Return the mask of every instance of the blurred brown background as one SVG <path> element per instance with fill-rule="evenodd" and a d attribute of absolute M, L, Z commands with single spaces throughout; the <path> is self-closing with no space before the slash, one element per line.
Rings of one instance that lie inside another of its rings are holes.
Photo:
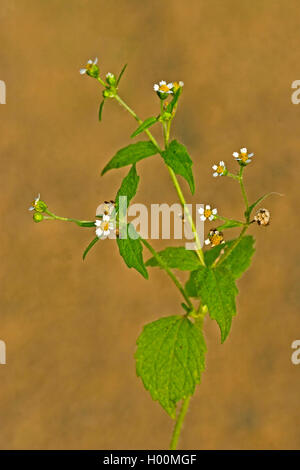
<path fill-rule="evenodd" d="M 152 90 L 153 83 L 161 79 L 185 81 L 184 91 L 173 134 L 187 146 L 193 158 L 197 187 L 191 202 L 210 202 L 228 217 L 240 217 L 243 208 L 238 186 L 230 179 L 212 179 L 211 165 L 223 158 L 233 170 L 232 152 L 246 145 L 256 156 L 245 177 L 251 201 L 266 191 L 280 191 L 285 197 L 274 196 L 262 204 L 272 211 L 272 224 L 268 229 L 250 228 L 257 239 L 253 268 L 239 281 L 238 311 L 228 340 L 221 346 L 218 327 L 207 317 L 205 327 L 208 348 L 207 369 L 192 401 L 180 443 L 182 449 L 300 448 L 299 415 L 300 367 L 291 364 L 291 341 L 300 338 L 298 267 L 299 243 L 298 202 L 299 190 L 300 106 L 291 104 L 291 82 L 300 78 L 300 5 L 298 0 L 197 0 L 173 2 L 129 0 L 106 2 L 99 0 L 2 0 L 0 8 L 0 77 L 7 85 L 7 105 L 1 105 L 1 279 L 0 338 L 7 344 L 7 365 L 0 366 L 0 448 L 5 449 L 118 449 L 167 448 L 174 423 L 145 390 L 135 375 L 134 344 L 144 324 L 161 316 L 181 313 L 181 299 L 162 271 L 152 269 L 148 283 L 137 272 L 127 269 L 113 241 L 97 245 L 83 264 L 81 254 L 93 235 L 89 230 L 58 222 L 33 223 L 27 209 L 38 191 L 56 214 L 86 219 L 93 218 L 99 202 L 114 197 L 126 169 L 114 170 L 101 179 L 99 172 L 117 149 L 130 143 L 129 135 L 137 125 L 115 102 L 106 102 L 101 125 L 96 118 L 102 91 L 95 81 L 77 72 L 89 57 L 98 56 L 102 72 L 118 72 L 125 62 L 129 64 L 119 92 L 143 118 L 158 113 L 158 100 Z M 176 202 L 176 194 L 158 157 L 139 163 L 141 182 L 135 202 L 149 203 Z"/>

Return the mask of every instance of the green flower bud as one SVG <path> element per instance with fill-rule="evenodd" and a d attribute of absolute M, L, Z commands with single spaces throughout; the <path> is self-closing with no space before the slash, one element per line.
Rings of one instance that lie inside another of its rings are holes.
<path fill-rule="evenodd" d="M 37 222 L 41 222 L 44 218 L 43 214 L 39 213 L 40 212 L 36 212 L 33 214 L 33 218 L 34 222 L 39 223 Z"/>
<path fill-rule="evenodd" d="M 97 64 L 98 61 L 97 57 L 94 61 L 90 59 L 87 63 L 85 67 L 80 69 L 80 74 L 86 74 L 94 78 L 98 78 L 99 76 L 99 68 Z"/>
<path fill-rule="evenodd" d="M 103 92 L 103 97 L 106 98 L 114 98 L 116 95 L 116 90 L 113 88 L 109 89 L 105 89 Z"/>
<path fill-rule="evenodd" d="M 34 208 L 36 211 L 41 213 L 46 211 L 47 207 L 47 205 L 44 201 L 40 200 L 39 200 L 35 202 L 34 207 Z"/>
<path fill-rule="evenodd" d="M 117 80 L 114 74 L 113 74 L 109 72 L 109 73 L 106 74 L 106 81 L 109 85 L 114 87 L 116 85 L 117 81 Z"/>

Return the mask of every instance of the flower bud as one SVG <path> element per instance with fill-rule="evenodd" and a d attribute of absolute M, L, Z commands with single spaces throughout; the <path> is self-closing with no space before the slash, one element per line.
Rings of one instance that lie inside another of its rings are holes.
<path fill-rule="evenodd" d="M 98 78 L 99 76 L 99 68 L 97 64 L 98 61 L 97 57 L 94 61 L 90 59 L 87 63 L 85 67 L 80 69 L 80 74 L 86 74 L 94 78 Z"/>
<path fill-rule="evenodd" d="M 37 198 L 32 202 L 32 206 L 28 209 L 31 211 L 36 210 L 34 211 L 41 212 L 45 212 L 47 208 L 47 204 L 43 201 L 40 198 L 40 193 Z"/>
<path fill-rule="evenodd" d="M 114 89 L 105 89 L 103 92 L 103 98 L 114 98 L 116 95 L 116 90 Z"/>
<path fill-rule="evenodd" d="M 43 214 L 39 213 L 40 212 L 36 212 L 33 214 L 33 218 L 34 222 L 39 223 L 37 222 L 41 222 L 44 218 Z"/>
<path fill-rule="evenodd" d="M 109 72 L 109 73 L 106 74 L 106 82 L 111 86 L 116 86 L 117 80 L 114 74 L 113 74 Z"/>

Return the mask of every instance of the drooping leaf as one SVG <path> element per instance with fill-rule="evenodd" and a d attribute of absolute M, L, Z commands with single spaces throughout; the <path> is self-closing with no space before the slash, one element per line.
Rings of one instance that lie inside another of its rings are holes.
<path fill-rule="evenodd" d="M 103 100 L 100 104 L 99 109 L 99 111 L 98 116 L 100 122 L 102 118 L 102 112 L 105 100 Z"/>
<path fill-rule="evenodd" d="M 155 117 L 149 117 L 142 123 L 140 125 L 132 134 L 131 137 L 132 138 L 138 135 L 153 125 L 157 122 L 157 118 Z"/>
<path fill-rule="evenodd" d="M 167 264 L 169 268 L 191 271 L 196 269 L 200 266 L 199 260 L 195 252 L 191 250 L 186 250 L 185 247 L 168 247 L 158 253 L 162 260 Z M 151 257 L 146 263 L 146 266 L 150 266 L 154 267 L 156 266 L 160 266 L 155 257 Z"/>
<path fill-rule="evenodd" d="M 161 405 L 172 418 L 175 418 L 176 412 L 176 404 L 182 399 L 193 394 L 196 386 L 200 381 L 201 375 L 205 368 L 205 358 L 206 346 L 202 332 L 188 319 L 184 316 L 171 316 L 162 318 L 145 326 L 137 341 L 136 362 L 136 367 L 137 375 L 140 376 L 146 389 L 149 390 L 153 400 L 158 400 Z"/>
<path fill-rule="evenodd" d="M 122 69 L 117 80 L 116 85 L 117 87 L 127 67 L 127 64 L 125 64 Z"/>
<path fill-rule="evenodd" d="M 126 209 L 127 209 L 131 200 L 135 195 L 137 191 L 139 181 L 140 177 L 137 174 L 135 165 L 133 165 L 130 170 L 126 177 L 123 180 L 120 188 L 117 193 L 115 200 L 116 204 L 116 212 L 118 211 L 119 207 L 119 198 L 123 196 L 127 196 L 127 202 Z"/>
<path fill-rule="evenodd" d="M 90 243 L 86 249 L 84 251 L 83 256 L 83 260 L 84 260 L 88 253 L 91 249 L 96 243 L 99 239 L 98 237 L 95 237 Z"/>
<path fill-rule="evenodd" d="M 240 227 L 244 225 L 243 222 L 237 221 L 236 220 L 228 219 L 221 225 L 216 228 L 219 230 L 221 230 L 228 229 L 236 227 Z"/>
<path fill-rule="evenodd" d="M 126 232 L 127 238 L 117 238 L 117 242 L 119 249 L 120 254 L 123 258 L 126 264 L 130 268 L 134 268 L 148 280 L 148 273 L 143 260 L 143 247 L 138 235 L 135 230 L 132 224 L 128 224 L 126 228 Z"/>
<path fill-rule="evenodd" d="M 143 159 L 158 153 L 157 149 L 152 142 L 148 141 L 142 141 L 130 145 L 124 148 L 120 149 L 105 167 L 102 172 L 102 176 L 108 171 L 112 169 L 123 167 L 132 164 L 134 164 Z"/>
<path fill-rule="evenodd" d="M 194 194 L 195 188 L 193 175 L 192 168 L 193 163 L 186 149 L 183 145 L 179 143 L 175 140 L 173 140 L 165 151 L 162 152 L 162 156 L 166 164 L 174 171 L 176 175 L 182 176 L 188 183 L 190 187 L 191 193 Z"/>
<path fill-rule="evenodd" d="M 210 317 L 216 320 L 219 326 L 221 333 L 221 341 L 224 342 L 230 330 L 233 316 L 236 315 L 236 311 L 235 298 L 238 292 L 234 279 L 229 270 L 222 266 L 214 268 L 201 267 L 197 270 L 192 272 L 189 280 L 186 285 L 187 295 L 200 297 L 202 301 L 203 305 L 207 305 Z"/>
<path fill-rule="evenodd" d="M 254 246 L 254 239 L 252 236 L 248 235 L 243 237 L 231 240 L 222 245 L 219 245 L 205 252 L 204 256 L 205 260 L 207 266 L 211 266 L 214 262 L 219 256 L 222 250 L 224 250 L 224 260 L 222 263 L 222 256 L 219 261 L 219 265 L 224 267 L 228 269 L 236 280 L 247 270 L 251 263 L 251 259 L 255 251 Z M 227 250 L 233 250 L 227 255 L 226 256 Z"/>

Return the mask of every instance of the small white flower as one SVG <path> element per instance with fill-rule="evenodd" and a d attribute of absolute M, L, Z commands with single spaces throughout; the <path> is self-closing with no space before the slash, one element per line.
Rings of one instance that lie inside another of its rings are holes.
<path fill-rule="evenodd" d="M 226 171 L 226 167 L 224 161 L 220 161 L 218 165 L 216 164 L 212 166 L 213 171 L 214 169 L 213 177 L 216 177 L 224 175 Z"/>
<path fill-rule="evenodd" d="M 35 199 L 33 203 L 32 203 L 33 205 L 29 207 L 30 212 L 31 211 L 35 210 L 35 205 L 39 202 L 40 198 L 40 194 L 39 193 L 37 198 L 35 198 Z"/>
<path fill-rule="evenodd" d="M 106 75 L 106 78 L 112 78 L 115 76 L 110 72 L 109 71 Z"/>
<path fill-rule="evenodd" d="M 92 66 L 93 66 L 97 64 L 98 60 L 98 58 L 95 58 L 94 61 L 90 59 L 88 61 L 86 67 L 80 69 L 80 74 L 82 74 L 82 75 L 86 73 L 88 73 L 86 72 L 92 68 Z"/>
<path fill-rule="evenodd" d="M 159 84 L 154 84 L 154 91 L 165 94 L 170 94 L 172 93 L 173 83 L 168 83 L 167 85 L 166 81 L 160 81 Z"/>
<path fill-rule="evenodd" d="M 96 220 L 95 222 L 96 230 L 96 234 L 98 238 L 102 238 L 103 239 L 107 237 L 114 228 L 114 223 L 110 222 L 110 218 L 108 215 L 104 215 L 102 220 Z"/>
<path fill-rule="evenodd" d="M 206 205 L 205 208 L 199 208 L 198 213 L 199 211 L 200 217 L 200 219 L 203 221 L 207 220 L 207 219 L 211 221 L 215 219 L 215 215 L 217 215 L 217 209 L 215 208 L 213 209 L 212 210 L 210 205 Z"/>
<path fill-rule="evenodd" d="M 233 157 L 238 161 L 244 164 L 247 164 L 251 162 L 251 158 L 253 157 L 254 153 L 252 153 L 248 154 L 247 148 L 242 148 L 241 147 L 240 152 L 233 152 Z"/>
<path fill-rule="evenodd" d="M 204 241 L 205 245 L 210 245 L 213 247 L 222 244 L 226 243 L 225 242 L 222 232 L 217 230 L 218 229 L 213 229 L 209 231 L 208 238 Z"/>

